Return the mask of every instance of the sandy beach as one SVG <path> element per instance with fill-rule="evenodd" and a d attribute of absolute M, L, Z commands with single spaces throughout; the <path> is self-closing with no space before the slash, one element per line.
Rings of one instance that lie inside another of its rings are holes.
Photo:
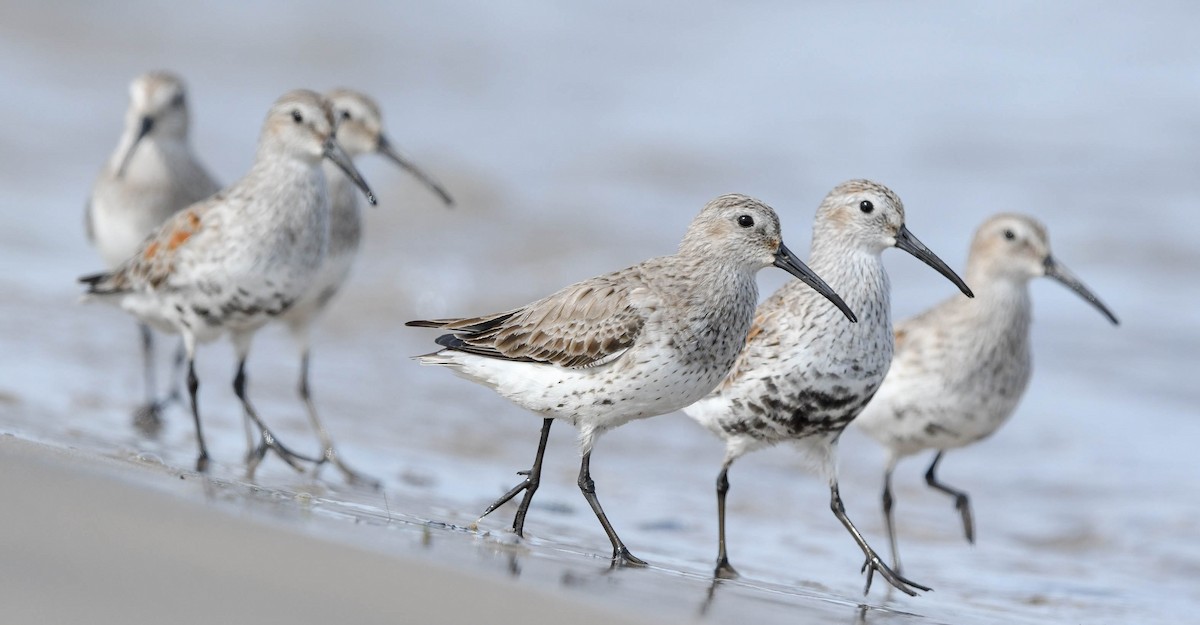
<path fill-rule="evenodd" d="M 8 623 L 93 623 L 97 624 L 283 622 L 467 623 L 471 622 L 617 624 L 665 622 L 636 615 L 634 610 L 564 596 L 439 562 L 438 549 L 421 557 L 374 553 L 265 521 L 252 504 L 233 516 L 214 502 L 210 478 L 151 464 L 118 460 L 2 436 L 0 440 L 0 562 L 0 599 Z M 302 503 L 277 504 L 298 511 Z"/>
<path fill-rule="evenodd" d="M 0 575 L 0 596 L 9 622 L 125 624 L 243 622 L 463 623 L 476 622 L 539 624 L 738 622 L 748 613 L 763 623 L 883 622 L 915 623 L 927 620 L 902 610 L 841 600 L 810 589 L 752 581 L 714 583 L 707 576 L 654 565 L 647 569 L 612 569 L 606 557 L 551 540 L 517 540 L 508 532 L 477 531 L 420 516 L 438 512 L 426 502 L 395 498 L 383 511 L 361 503 L 384 495 L 370 491 L 340 491 L 311 480 L 297 490 L 266 486 L 167 467 L 151 454 L 108 456 L 85 450 L 58 447 L 3 434 L 0 443 Z"/>

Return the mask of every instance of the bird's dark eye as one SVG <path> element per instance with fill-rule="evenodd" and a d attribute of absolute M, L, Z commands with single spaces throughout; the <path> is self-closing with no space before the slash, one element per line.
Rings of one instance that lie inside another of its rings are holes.
<path fill-rule="evenodd" d="M 184 93 L 180 93 L 175 95 L 171 101 L 169 106 L 177 108 L 184 105 Z"/>
<path fill-rule="evenodd" d="M 347 110 L 343 110 L 340 114 L 340 118 L 343 120 L 349 120 L 351 119 L 351 115 L 349 111 Z"/>
<path fill-rule="evenodd" d="M 738 217 L 737 221 L 739 225 L 744 228 L 748 228 L 753 226 L 755 222 L 753 218 L 749 215 L 743 214 Z"/>
<path fill-rule="evenodd" d="M 862 212 L 866 214 L 872 213 L 874 209 L 874 206 L 872 202 L 868 200 L 864 200 L 860 202 L 859 207 Z"/>
<path fill-rule="evenodd" d="M 1006 229 L 1003 234 L 1004 234 L 1005 239 L 1010 240 L 1010 241 L 1015 239 L 1015 233 L 1010 229 Z"/>
<path fill-rule="evenodd" d="M 291 116 L 295 123 L 302 123 L 304 119 L 302 114 L 297 110 L 291 110 Z"/>

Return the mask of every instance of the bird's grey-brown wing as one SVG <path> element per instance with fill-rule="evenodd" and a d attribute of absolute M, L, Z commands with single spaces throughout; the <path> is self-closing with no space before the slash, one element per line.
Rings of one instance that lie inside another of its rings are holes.
<path fill-rule="evenodd" d="M 406 326 L 446 328 L 454 333 L 438 338 L 439 344 L 452 349 L 501 359 L 550 363 L 572 368 L 583 367 L 603 362 L 633 345 L 645 324 L 645 312 L 632 301 L 631 295 L 640 285 L 636 271 L 632 270 L 600 277 L 578 283 L 522 308 L 486 316 L 470 318 L 410 321 Z"/>
<path fill-rule="evenodd" d="M 165 222 L 159 230 L 144 241 L 135 254 L 112 272 L 82 277 L 79 281 L 89 285 L 89 293 L 115 293 L 143 287 L 157 288 L 170 277 L 179 255 L 187 242 L 204 228 L 203 216 L 212 205 L 211 201 L 193 205 L 175 214 Z"/>

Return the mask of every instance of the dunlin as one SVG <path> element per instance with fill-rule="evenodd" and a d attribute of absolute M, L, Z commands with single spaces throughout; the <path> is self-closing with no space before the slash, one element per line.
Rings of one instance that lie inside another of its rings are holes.
<path fill-rule="evenodd" d="M 177 75 L 160 71 L 143 74 L 134 79 L 129 88 L 130 101 L 125 117 L 125 126 L 117 146 L 94 183 L 85 212 L 85 224 L 88 237 L 110 269 L 115 268 L 135 253 L 148 236 L 156 232 L 166 219 L 181 209 L 214 194 L 220 188 L 193 154 L 188 142 L 189 115 L 184 84 Z M 155 376 L 153 334 L 149 326 L 140 323 L 146 402 L 135 410 L 135 424 L 144 431 L 157 431 L 164 401 L 159 398 Z"/>
<path fill-rule="evenodd" d="M 544 417 L 540 445 L 527 478 L 505 497 L 526 491 L 513 528 L 520 535 L 529 502 L 538 485 L 545 442 L 553 419 L 566 419 L 578 428 L 582 462 L 577 483 L 611 541 L 614 564 L 645 564 L 629 552 L 609 522 L 597 498 L 589 467 L 594 444 L 600 434 L 630 421 L 675 411 L 707 394 L 728 372 L 749 331 L 757 294 L 756 271 L 771 264 L 791 272 L 852 318 L 854 314 L 820 278 L 794 257 L 782 242 L 778 218 L 769 206 L 743 195 L 724 195 L 707 204 L 690 225 L 676 254 L 655 258 L 629 268 L 575 284 L 531 304 L 505 312 L 471 318 L 413 321 L 407 325 L 451 330 L 436 340 L 445 349 L 420 357 L 422 364 L 448 366 L 459 375 L 493 389 L 513 402 Z"/>
<path fill-rule="evenodd" d="M 725 548 L 725 499 L 729 486 L 726 472 L 734 461 L 747 452 L 790 440 L 815 461 L 830 485 L 832 510 L 866 555 L 867 589 L 876 570 L 891 583 L 910 595 L 923 588 L 888 569 L 847 517 L 839 494 L 836 470 L 836 443 L 842 431 L 867 402 L 883 380 L 893 352 L 888 279 L 881 260 L 882 251 L 893 246 L 915 255 L 954 282 L 965 293 L 971 293 L 959 277 L 906 229 L 902 202 L 890 189 L 868 180 L 852 180 L 833 188 L 818 208 L 813 230 L 811 263 L 860 315 L 858 324 L 845 323 L 831 306 L 792 280 L 759 306 L 747 342 L 728 377 L 709 395 L 683 411 L 726 441 L 726 453 L 717 481 L 719 545 L 716 576 L 734 577 Z"/>
<path fill-rule="evenodd" d="M 335 164 L 326 161 L 323 166 L 328 182 L 330 202 L 330 235 L 327 254 L 315 279 L 304 296 L 285 312 L 282 318 L 299 348 L 301 365 L 298 392 L 306 407 L 311 424 L 319 436 L 325 461 L 333 463 L 350 482 L 371 482 L 347 466 L 336 451 L 332 441 L 320 419 L 310 393 L 309 376 L 311 328 L 346 281 L 358 252 L 362 229 L 362 218 L 358 192 L 352 180 Z M 341 89 L 327 93 L 337 125 L 336 140 L 352 158 L 377 152 L 412 174 L 431 189 L 447 205 L 454 203 L 443 188 L 396 150 L 383 131 L 380 109 L 373 99 L 359 92 Z"/>
<path fill-rule="evenodd" d="M 1012 415 L 1027 385 L 1031 370 L 1029 339 L 1031 311 L 1028 282 L 1041 275 L 1057 280 L 1087 300 L 1115 325 L 1119 322 L 1112 312 L 1052 255 L 1045 227 L 1030 216 L 1000 213 L 984 222 L 974 235 L 967 266 L 967 276 L 977 295 L 974 300 L 956 296 L 898 325 L 895 332 L 896 352 L 894 362 L 878 392 L 855 423 L 890 451 L 884 476 L 883 506 L 895 571 L 901 569 L 893 520 L 892 473 L 899 459 L 929 449 L 938 450 L 924 478 L 929 486 L 952 496 L 962 519 L 967 541 L 974 542 L 974 524 L 967 494 L 937 481 L 936 470 L 946 450 L 966 446 L 989 436 Z"/>
<path fill-rule="evenodd" d="M 247 460 L 250 474 L 268 447 L 298 469 L 297 460 L 310 460 L 283 447 L 257 416 L 245 395 L 245 364 L 254 332 L 297 302 L 313 280 L 328 248 L 329 201 L 321 161 L 327 158 L 342 166 L 374 204 L 374 199 L 349 158 L 334 140 L 332 112 L 322 95 L 299 89 L 282 96 L 268 111 L 252 170 L 231 187 L 174 215 L 126 261 L 112 271 L 82 278 L 89 296 L 117 305 L 146 323 L 183 336 L 188 362 L 187 382 L 199 450 L 196 470 L 205 471 L 208 460 L 197 403 L 198 382 L 194 366 L 197 343 L 207 342 L 229 332 L 239 361 L 233 387 L 247 414 L 261 429 L 263 443 Z"/>

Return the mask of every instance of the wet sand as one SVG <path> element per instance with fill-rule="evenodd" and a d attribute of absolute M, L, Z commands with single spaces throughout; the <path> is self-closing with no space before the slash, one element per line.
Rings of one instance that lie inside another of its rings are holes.
<path fill-rule="evenodd" d="M 619 609 L 606 608 L 421 558 L 373 553 L 264 522 L 253 509 L 234 516 L 215 508 L 208 478 L 156 465 L 104 458 L 78 451 L 64 450 L 5 436 L 0 438 L 0 560 L 0 599 L 7 623 L 139 623 L 318 622 L 464 623 L 473 622 L 633 624 L 655 622 Z"/>
<path fill-rule="evenodd" d="M 438 511 L 431 502 L 394 497 L 384 512 L 362 503 L 384 495 L 373 491 L 339 491 L 314 480 L 297 489 L 269 487 L 172 468 L 150 455 L 108 456 L 87 450 L 56 447 L 6 434 L 0 437 L 0 580 L 0 597 L 8 622 L 113 623 L 327 622 L 589 624 L 740 622 L 749 615 L 764 623 L 872 622 L 879 623 L 932 622 L 914 614 L 838 600 L 810 590 L 753 582 L 712 582 L 708 577 L 665 568 L 611 569 L 607 558 L 546 539 L 519 540 L 506 532 L 473 531 L 412 513 Z"/>

